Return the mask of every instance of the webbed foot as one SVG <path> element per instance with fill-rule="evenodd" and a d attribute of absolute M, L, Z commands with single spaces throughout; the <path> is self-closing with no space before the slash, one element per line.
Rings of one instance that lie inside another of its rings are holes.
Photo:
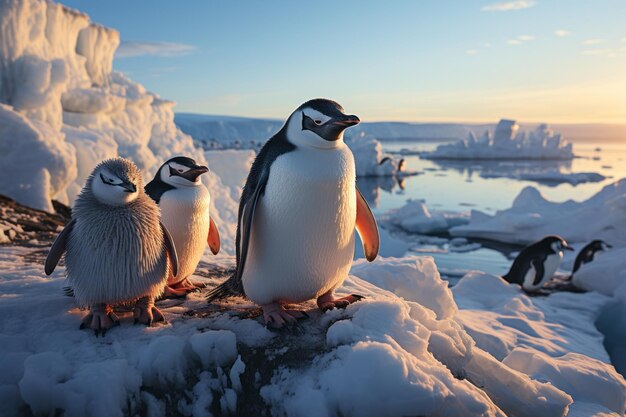
<path fill-rule="evenodd" d="M 80 329 L 84 329 L 88 328 L 94 331 L 97 338 L 100 334 L 103 338 L 107 331 L 111 328 L 120 324 L 119 318 L 113 311 L 111 306 L 104 304 L 99 304 L 91 307 L 89 312 L 83 319 L 80 326 Z"/>
<path fill-rule="evenodd" d="M 278 303 L 269 303 L 261 306 L 263 311 L 263 315 L 267 328 L 280 329 L 286 326 L 290 328 L 299 328 L 298 320 L 310 317 L 306 312 L 298 310 L 286 309 Z"/>
<path fill-rule="evenodd" d="M 149 328 L 155 323 L 161 322 L 165 322 L 164 316 L 160 311 L 154 304 L 154 299 L 151 297 L 144 297 L 137 300 L 133 312 L 134 320 L 135 324 L 139 323 L 146 324 Z"/>
<path fill-rule="evenodd" d="M 205 284 L 198 284 L 191 282 L 187 277 L 185 279 L 175 284 L 170 284 L 166 285 L 163 296 L 163 298 L 182 298 L 191 292 L 193 292 L 205 287 Z"/>
<path fill-rule="evenodd" d="M 327 311 L 336 308 L 345 309 L 348 305 L 361 300 L 365 298 L 364 296 L 353 294 L 340 298 L 334 298 L 334 293 L 331 291 L 317 298 L 317 304 L 319 308 L 323 311 Z"/>

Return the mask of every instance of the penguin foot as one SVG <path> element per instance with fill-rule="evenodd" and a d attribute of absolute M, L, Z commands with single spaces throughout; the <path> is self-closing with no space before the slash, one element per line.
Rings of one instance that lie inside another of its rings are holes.
<path fill-rule="evenodd" d="M 269 303 L 261 306 L 263 311 L 263 315 L 267 328 L 280 329 L 286 326 L 292 328 L 299 328 L 298 320 L 310 317 L 306 312 L 298 310 L 286 309 L 278 303 Z"/>
<path fill-rule="evenodd" d="M 527 296 L 531 297 L 544 296 L 549 296 L 551 293 L 552 292 L 542 289 L 532 291 L 524 290 Z"/>
<path fill-rule="evenodd" d="M 101 304 L 90 307 L 89 313 L 83 318 L 79 329 L 92 329 L 97 337 L 100 335 L 104 337 L 107 331 L 114 326 L 120 325 L 119 317 L 114 313 L 111 306 L 104 304 Z"/>
<path fill-rule="evenodd" d="M 150 327 L 155 323 L 161 322 L 166 323 L 163 315 L 160 311 L 154 304 L 154 299 L 151 297 L 144 297 L 137 300 L 133 311 L 134 321 L 135 324 L 140 323 L 144 324 Z"/>
<path fill-rule="evenodd" d="M 193 292 L 205 287 L 204 284 L 196 284 L 192 282 L 187 278 L 182 281 L 175 284 L 170 285 L 166 285 L 163 296 L 163 298 L 182 298 L 191 292 Z"/>
<path fill-rule="evenodd" d="M 336 299 L 334 297 L 332 291 L 321 296 L 317 300 L 317 304 L 320 309 L 325 312 L 326 311 L 334 309 L 334 308 L 345 309 L 348 305 L 361 300 L 366 297 L 360 295 L 354 294 L 344 297 Z"/>

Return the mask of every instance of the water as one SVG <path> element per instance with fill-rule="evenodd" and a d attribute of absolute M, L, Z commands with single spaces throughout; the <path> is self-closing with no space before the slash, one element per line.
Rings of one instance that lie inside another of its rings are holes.
<path fill-rule="evenodd" d="M 370 203 L 376 215 L 380 216 L 391 210 L 403 206 L 408 199 L 424 199 L 430 210 L 468 211 L 474 209 L 490 214 L 510 207 L 515 197 L 527 186 L 535 186 L 548 200 L 560 202 L 568 200 L 582 201 L 593 195 L 606 185 L 626 176 L 626 143 L 617 140 L 600 143 L 591 141 L 574 141 L 574 152 L 579 157 L 571 161 L 543 161 L 527 162 L 505 161 L 500 162 L 480 161 L 431 161 L 422 159 L 418 156 L 405 156 L 406 170 L 421 172 L 416 176 L 405 178 L 401 187 L 397 180 L 392 178 L 359 179 L 359 187 Z M 415 244 L 417 250 L 408 253 L 433 256 L 439 268 L 454 278 L 454 270 L 467 270 L 476 269 L 499 275 L 506 273 L 519 247 L 483 242 L 481 249 L 463 253 L 449 252 L 447 244 Z M 566 173 L 591 172 L 599 173 L 608 178 L 600 182 L 580 184 L 576 186 L 568 184 L 542 184 L 532 181 L 509 178 L 520 172 L 556 170 Z M 383 141 L 383 149 L 388 152 L 398 151 L 404 148 L 421 151 L 433 150 L 441 142 L 419 140 L 413 141 Z M 415 239 L 410 236 L 401 236 L 410 241 Z"/>

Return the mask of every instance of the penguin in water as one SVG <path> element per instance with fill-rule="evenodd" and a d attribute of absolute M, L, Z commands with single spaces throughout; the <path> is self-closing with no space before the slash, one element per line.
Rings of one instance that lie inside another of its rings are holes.
<path fill-rule="evenodd" d="M 601 240 L 594 240 L 588 244 L 580 250 L 575 260 L 573 269 L 571 275 L 566 279 L 572 280 L 574 274 L 579 270 L 582 265 L 589 263 L 593 261 L 597 252 L 602 251 L 606 251 L 612 248 L 613 246 Z"/>
<path fill-rule="evenodd" d="M 546 236 L 541 240 L 526 247 L 521 251 L 514 261 L 508 273 L 502 277 L 510 283 L 519 284 L 526 293 L 534 295 L 546 295 L 541 290 L 542 286 L 549 280 L 550 280 L 559 267 L 563 257 L 563 250 L 573 250 L 561 236 Z"/>
<path fill-rule="evenodd" d="M 206 166 L 199 165 L 191 158 L 179 156 L 168 160 L 158 170 L 153 180 L 146 185 L 145 192 L 159 205 L 161 213 L 161 220 L 170 232 L 177 250 L 179 265 L 178 276 L 170 275 L 165 291 L 166 296 L 181 297 L 199 287 L 190 282 L 189 278 L 195 271 L 208 243 L 213 254 L 219 253 L 221 243 L 218 229 L 209 212 L 211 198 L 208 189 L 201 183 L 200 176 L 209 171 Z"/>
<path fill-rule="evenodd" d="M 367 260 L 372 262 L 378 254 L 379 236 L 377 225 L 369 206 L 356 186 L 355 162 L 352 153 L 343 140 L 344 129 L 360 123 L 358 116 L 346 115 L 338 103 L 325 99 L 314 99 L 304 103 L 293 112 L 279 132 L 267 141 L 255 159 L 243 190 L 239 208 L 236 242 L 237 268 L 233 276 L 208 294 L 209 301 L 229 296 L 244 296 L 261 306 L 266 324 L 274 328 L 295 324 L 297 319 L 307 315 L 302 312 L 284 309 L 284 304 L 316 299 L 319 309 L 343 308 L 364 297 L 355 294 L 341 298 L 334 297 L 334 290 L 342 285 L 352 264 L 355 240 L 354 231 L 355 227 L 360 234 Z"/>
<path fill-rule="evenodd" d="M 134 321 L 150 325 L 154 322 L 164 321 L 164 317 L 154 304 L 156 298 L 162 294 L 168 275 L 177 275 L 178 262 L 173 240 L 159 219 L 159 208 L 143 191 L 141 173 L 134 163 L 125 158 L 114 158 L 103 161 L 96 166 L 76 200 L 72 212 L 72 219 L 55 240 L 45 262 L 45 273 L 50 276 L 65 251 L 66 273 L 78 305 L 89 307 L 89 312 L 82 321 L 81 329 L 88 328 L 104 335 L 109 328 L 120 323 L 112 308 L 115 304 L 134 302 Z"/>

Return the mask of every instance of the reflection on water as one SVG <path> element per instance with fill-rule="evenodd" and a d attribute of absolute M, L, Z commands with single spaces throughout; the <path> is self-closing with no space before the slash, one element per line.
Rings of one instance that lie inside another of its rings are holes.
<path fill-rule="evenodd" d="M 534 186 L 549 200 L 560 202 L 570 199 L 582 201 L 597 193 L 602 187 L 626 176 L 626 141 L 608 143 L 586 142 L 574 143 L 574 152 L 579 157 L 571 161 L 440 161 L 422 160 L 417 155 L 405 156 L 407 171 L 421 172 L 421 175 L 405 178 L 402 189 L 395 178 L 358 178 L 357 183 L 377 216 L 382 216 L 390 210 L 402 207 L 408 199 L 423 199 L 431 210 L 467 211 L 474 209 L 490 214 L 510 207 L 515 197 L 527 186 Z M 512 262 L 506 254 L 519 249 L 513 246 L 508 248 L 482 241 L 482 248 L 476 251 L 461 253 L 438 249 L 427 255 L 433 256 L 441 269 L 451 271 L 461 269 L 477 269 L 496 274 L 504 274 Z M 575 186 L 567 183 L 555 184 L 543 184 L 532 181 L 517 179 L 528 173 L 549 172 L 555 171 L 567 173 L 596 172 L 606 176 L 605 180 L 594 183 L 586 183 Z M 416 151 L 431 151 L 441 142 L 432 141 L 398 142 L 387 141 L 382 143 L 384 151 L 398 151 L 404 147 Z M 420 250 L 421 255 L 427 254 Z"/>

